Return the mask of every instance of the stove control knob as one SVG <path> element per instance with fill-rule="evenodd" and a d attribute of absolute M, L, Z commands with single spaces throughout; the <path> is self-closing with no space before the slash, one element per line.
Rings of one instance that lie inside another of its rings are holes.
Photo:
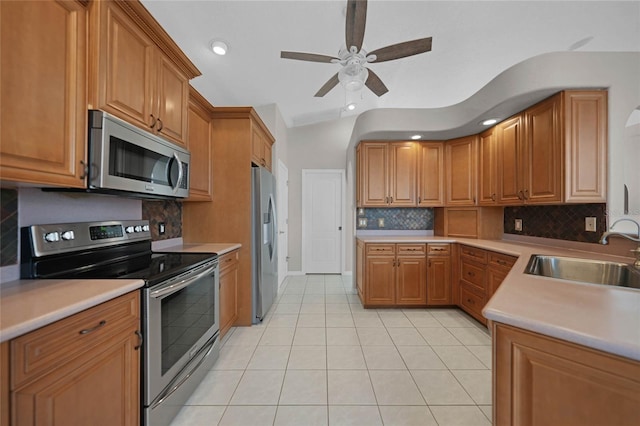
<path fill-rule="evenodd" d="M 50 242 L 55 242 L 59 241 L 59 233 L 57 232 L 48 232 L 50 233 L 46 233 L 44 236 L 45 241 Z"/>
<path fill-rule="evenodd" d="M 71 231 L 66 231 L 61 234 L 61 236 L 62 240 L 66 240 L 66 241 L 75 239 L 74 231 L 70 230 Z"/>
<path fill-rule="evenodd" d="M 134 227 L 132 226 L 128 226 L 125 228 L 125 232 L 128 233 L 133 233 L 134 231 Z"/>
<path fill-rule="evenodd" d="M 135 227 L 135 232 L 142 232 L 142 226 L 138 225 L 136 226 Z"/>
<path fill-rule="evenodd" d="M 142 229 L 144 230 L 142 231 L 149 232 L 150 228 L 149 225 L 143 225 Z"/>

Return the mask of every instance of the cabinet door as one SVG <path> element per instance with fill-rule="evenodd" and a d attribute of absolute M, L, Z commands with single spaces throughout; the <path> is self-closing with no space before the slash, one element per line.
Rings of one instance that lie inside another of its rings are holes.
<path fill-rule="evenodd" d="M 564 96 L 564 107 L 565 181 L 565 201 L 571 203 L 606 203 L 607 173 L 607 91 L 565 91 Z"/>
<path fill-rule="evenodd" d="M 390 206 L 399 207 L 416 207 L 417 158 L 416 143 L 412 142 L 401 142 L 399 143 L 389 143 L 389 188 Z"/>
<path fill-rule="evenodd" d="M 472 206 L 476 204 L 477 166 L 477 136 L 473 136 L 447 141 L 446 146 L 446 160 L 447 190 L 447 197 L 446 204 L 449 206 Z"/>
<path fill-rule="evenodd" d="M 522 120 L 520 114 L 504 121 L 496 126 L 498 144 L 499 148 L 498 163 L 499 178 L 498 189 L 498 199 L 501 204 L 515 205 L 522 204 L 525 198 L 525 185 L 523 181 L 525 162 L 525 150 L 523 134 Z"/>
<path fill-rule="evenodd" d="M 356 286 L 360 300 L 364 304 L 363 282 L 364 278 L 365 257 L 364 248 L 364 243 L 358 240 L 357 244 L 356 259 Z"/>
<path fill-rule="evenodd" d="M 252 147 L 252 161 L 258 165 L 265 166 L 266 164 L 264 153 L 264 149 L 265 143 L 264 138 L 262 134 L 259 129 L 253 128 L 252 131 L 251 145 Z"/>
<path fill-rule="evenodd" d="M 427 305 L 452 305 L 451 279 L 451 260 L 449 256 L 429 256 L 427 268 Z"/>
<path fill-rule="evenodd" d="M 101 33 L 97 36 L 100 43 L 97 53 L 99 56 L 97 90 L 98 101 L 94 108 L 107 111 L 127 121 L 152 131 L 157 124 L 157 112 L 154 111 L 157 82 L 157 67 L 156 48 L 153 42 L 120 8 L 115 2 L 94 2 L 91 7 L 102 8 L 99 15 L 101 17 L 100 28 Z"/>
<path fill-rule="evenodd" d="M 188 78 L 164 55 L 158 52 L 158 94 L 157 99 L 158 105 L 157 110 L 158 122 L 155 129 L 162 135 L 181 145 L 185 145 L 187 134 L 187 108 L 189 93 L 189 87 Z"/>
<path fill-rule="evenodd" d="M 387 186 L 388 166 L 388 143 L 375 143 L 367 142 L 361 144 L 362 148 L 362 187 L 361 202 L 364 207 L 379 207 L 388 205 L 388 190 Z"/>
<path fill-rule="evenodd" d="M 487 296 L 487 301 L 494 295 L 496 291 L 503 281 L 508 273 L 508 270 L 504 270 L 490 267 L 487 270 L 487 290 L 486 288 Z"/>
<path fill-rule="evenodd" d="M 494 391 L 493 420 L 496 425 L 510 424 L 531 426 L 546 425 L 581 426 L 588 425 L 637 425 L 639 420 L 640 394 L 640 363 L 635 361 L 494 322 L 492 337 L 494 353 L 493 387 Z"/>
<path fill-rule="evenodd" d="M 231 326 L 233 326 L 238 317 L 238 265 L 236 260 L 234 265 L 221 270 L 219 279 L 220 293 L 220 323 L 221 337 L 225 334 Z"/>
<path fill-rule="evenodd" d="M 74 187 L 84 187 L 84 168 L 81 163 L 85 157 L 87 125 L 86 93 L 87 59 L 87 10 L 79 1 L 4 1 L 0 2 L 0 38 L 3 47 L 0 52 L 2 75 L 0 82 L 0 93 L 2 108 L 0 116 L 0 179 L 5 180 Z"/>
<path fill-rule="evenodd" d="M 365 297 L 366 305 L 391 305 L 395 303 L 394 287 L 395 277 L 395 256 L 367 256 L 366 260 L 365 281 Z"/>
<path fill-rule="evenodd" d="M 480 134 L 479 141 L 479 161 L 478 176 L 479 184 L 478 205 L 493 205 L 497 204 L 498 180 L 498 159 L 496 131 L 494 127 Z"/>
<path fill-rule="evenodd" d="M 211 177 L 212 157 L 212 146 L 211 142 L 212 134 L 212 119 L 208 111 L 197 101 L 196 93 L 189 102 L 188 115 L 188 142 L 187 147 L 191 153 L 190 168 L 189 172 L 190 188 L 189 197 L 186 201 L 210 201 L 212 198 L 212 181 Z"/>
<path fill-rule="evenodd" d="M 398 256 L 396 262 L 396 304 L 403 305 L 425 305 L 427 301 L 427 266 L 426 257 Z"/>
<path fill-rule="evenodd" d="M 562 174 L 563 161 L 562 152 L 560 114 L 560 96 L 558 95 L 544 101 L 525 111 L 526 151 L 527 164 L 525 169 L 527 173 L 524 177 L 524 197 L 527 204 L 561 202 L 563 181 Z"/>
<path fill-rule="evenodd" d="M 139 342 L 135 327 L 124 331 L 86 352 L 80 357 L 36 381 L 14 391 L 12 395 L 13 409 L 12 410 L 13 424 L 17 426 L 26 425 L 85 425 L 108 426 L 117 425 L 130 426 L 139 425 L 139 408 L 140 392 L 139 383 L 140 353 L 134 349 Z"/>
<path fill-rule="evenodd" d="M 423 142 L 418 145 L 418 198 L 417 203 L 419 207 L 432 207 L 444 205 L 445 176 L 444 155 L 444 144 L 440 142 Z"/>

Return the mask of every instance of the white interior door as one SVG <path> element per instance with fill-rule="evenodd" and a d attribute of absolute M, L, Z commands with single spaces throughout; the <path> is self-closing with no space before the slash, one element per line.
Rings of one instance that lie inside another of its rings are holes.
<path fill-rule="evenodd" d="M 303 170 L 302 182 L 303 186 L 302 226 L 303 232 L 302 240 L 303 264 L 303 273 L 342 273 L 343 241 L 343 235 L 342 228 L 344 214 L 343 210 L 344 170 Z"/>
<path fill-rule="evenodd" d="M 288 274 L 288 169 L 282 161 L 278 159 L 277 182 L 277 203 L 279 215 L 278 216 L 278 285 L 280 286 Z"/>

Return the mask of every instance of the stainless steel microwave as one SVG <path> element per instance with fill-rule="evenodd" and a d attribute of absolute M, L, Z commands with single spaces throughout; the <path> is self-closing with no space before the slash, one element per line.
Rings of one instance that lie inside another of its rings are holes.
<path fill-rule="evenodd" d="M 97 110 L 89 110 L 88 175 L 88 191 L 148 198 L 184 198 L 189 196 L 189 173 L 190 153 L 185 149 L 164 139 L 129 124 L 107 113 Z"/>

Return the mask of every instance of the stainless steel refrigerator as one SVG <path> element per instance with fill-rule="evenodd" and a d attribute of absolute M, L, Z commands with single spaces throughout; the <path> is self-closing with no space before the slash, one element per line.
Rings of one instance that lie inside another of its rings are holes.
<path fill-rule="evenodd" d="M 273 175 L 267 170 L 261 167 L 252 167 L 252 276 L 253 298 L 253 323 L 260 323 L 277 297 L 278 280 L 277 273 L 277 252 L 276 248 L 277 232 L 275 197 L 276 184 Z"/>

